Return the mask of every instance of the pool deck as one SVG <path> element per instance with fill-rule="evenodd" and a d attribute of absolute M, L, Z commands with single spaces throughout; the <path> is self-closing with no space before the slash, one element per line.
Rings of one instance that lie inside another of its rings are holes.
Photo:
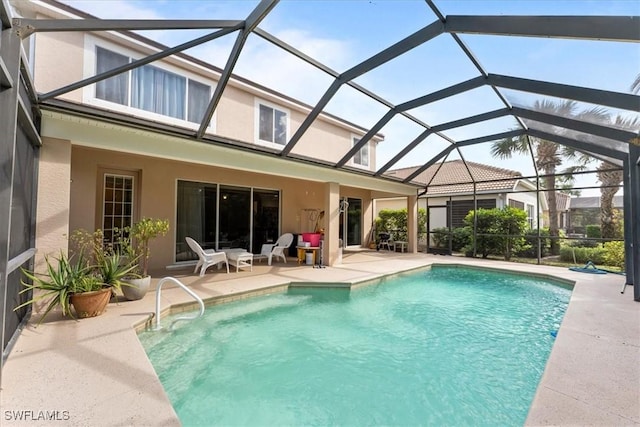
<path fill-rule="evenodd" d="M 299 265 L 295 262 L 267 264 L 255 262 L 253 270 L 227 273 L 211 267 L 203 278 L 190 274 L 191 270 L 159 271 L 154 277 L 172 276 L 182 281 L 204 299 L 213 298 L 238 299 L 256 291 L 269 292 L 283 291 L 290 282 L 358 283 L 391 274 L 435 264 L 455 264 L 497 268 L 525 273 L 548 275 L 576 282 L 572 296 L 525 425 L 640 425 L 640 303 L 633 301 L 633 287 L 627 287 L 624 294 L 620 293 L 624 278 L 616 274 L 597 275 L 574 272 L 561 268 L 432 255 L 366 251 L 346 253 L 342 265 L 320 269 Z M 1 378 L 0 404 L 2 425 L 111 426 L 179 426 L 179 421 L 137 337 L 134 327 L 144 323 L 155 310 L 155 292 L 151 292 L 141 301 L 111 303 L 106 313 L 98 317 L 79 321 L 63 319 L 55 312 L 36 328 L 32 322 L 22 331 L 5 364 Z M 193 301 L 183 290 L 167 285 L 162 291 L 162 308 Z M 45 421 L 47 416 L 57 419 Z"/>

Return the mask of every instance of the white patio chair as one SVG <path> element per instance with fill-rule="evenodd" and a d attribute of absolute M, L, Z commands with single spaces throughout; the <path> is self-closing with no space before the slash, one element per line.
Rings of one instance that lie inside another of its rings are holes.
<path fill-rule="evenodd" d="M 289 248 L 293 241 L 293 233 L 285 233 L 279 237 L 275 244 L 262 244 L 260 255 L 268 258 L 268 265 L 271 265 L 273 256 L 281 258 L 286 264 L 286 256 L 284 253 L 285 250 Z"/>
<path fill-rule="evenodd" d="M 194 270 L 195 274 L 200 267 L 200 277 L 204 276 L 206 269 L 210 266 L 224 262 L 226 265 L 227 273 L 229 273 L 229 267 L 227 257 L 224 252 L 216 252 L 215 250 L 211 249 L 204 250 L 195 240 L 189 237 L 184 237 L 191 250 L 197 254 L 199 259 Z"/>

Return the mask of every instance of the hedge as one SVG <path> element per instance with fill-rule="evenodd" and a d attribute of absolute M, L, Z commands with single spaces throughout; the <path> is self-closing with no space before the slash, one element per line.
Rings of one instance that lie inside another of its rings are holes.
<path fill-rule="evenodd" d="M 601 247 L 589 248 L 591 247 L 562 247 L 560 250 L 560 260 L 566 262 L 574 262 L 574 252 L 575 254 L 575 263 L 582 264 L 591 261 L 596 264 L 605 264 L 605 249 Z"/>

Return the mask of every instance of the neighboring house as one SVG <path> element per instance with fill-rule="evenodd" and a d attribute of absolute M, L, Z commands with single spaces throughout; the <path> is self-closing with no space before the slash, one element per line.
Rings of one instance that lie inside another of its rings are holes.
<path fill-rule="evenodd" d="M 326 215 L 325 242 L 330 251 L 325 256 L 325 264 L 337 259 L 339 238 L 346 239 L 346 245 L 360 246 L 370 237 L 373 193 L 394 196 L 415 194 L 416 186 L 322 167 L 337 162 L 367 130 L 330 114 L 321 114 L 292 150 L 293 162 L 277 155 L 308 114 L 312 107 L 238 76 L 231 77 L 201 141 L 194 138 L 222 71 L 186 54 L 177 54 L 46 100 L 41 105 L 42 119 L 36 242 L 40 254 L 56 253 L 67 245 L 65 238 L 73 229 L 103 229 L 107 240 L 112 239 L 115 228 L 122 228 L 143 217 L 158 217 L 170 220 L 170 235 L 153 242 L 152 270 L 195 258 L 184 241 L 188 235 L 209 248 L 241 247 L 258 254 L 263 243 L 275 241 L 282 232 L 299 233 L 313 231 L 308 226 L 314 222 L 306 213 L 338 208 L 341 200 L 349 201 L 347 211 L 339 215 Z M 134 32 L 77 32 L 39 32 L 24 41 L 37 92 L 47 93 L 167 48 Z M 18 14 L 26 18 L 83 19 L 92 16 L 52 0 L 12 2 Z M 348 167 L 374 171 L 377 145 L 384 137 L 379 134 L 354 155 Z"/>
<path fill-rule="evenodd" d="M 479 208 L 499 208 L 510 206 L 526 211 L 530 228 L 536 228 L 538 219 L 537 211 L 536 188 L 534 184 L 523 178 L 519 172 L 467 161 L 468 170 L 460 159 L 432 165 L 413 179 L 424 185 L 427 191 L 418 198 L 418 208 L 428 209 L 429 230 L 444 227 L 458 228 L 464 225 L 464 219 L 468 212 L 474 209 L 474 184 L 468 181 L 476 180 L 475 190 L 476 196 L 475 205 Z M 380 198 L 375 201 L 375 216 L 383 209 L 401 209 L 407 206 L 403 198 Z M 387 173 L 400 178 L 406 178 L 416 171 L 418 166 L 392 170 Z M 539 198 L 540 211 L 546 210 L 546 202 L 542 196 Z"/>
<path fill-rule="evenodd" d="M 567 231 L 572 234 L 577 234 L 586 235 L 586 225 L 600 225 L 601 221 L 600 215 L 601 201 L 598 195 L 593 197 L 580 197 L 572 198 L 569 207 L 568 222 Z M 623 196 L 614 196 L 613 201 L 613 207 L 621 219 L 623 215 Z"/>
<path fill-rule="evenodd" d="M 555 195 L 556 199 L 556 212 L 558 220 L 557 221 L 559 230 L 568 231 L 568 218 L 569 206 L 573 200 L 570 194 L 556 191 Z M 546 196 L 547 206 L 548 207 L 544 210 L 543 215 L 546 220 L 547 226 L 548 226 L 550 219 L 549 217 L 550 213 L 548 208 L 549 204 L 548 196 L 548 192 L 545 192 Z"/>

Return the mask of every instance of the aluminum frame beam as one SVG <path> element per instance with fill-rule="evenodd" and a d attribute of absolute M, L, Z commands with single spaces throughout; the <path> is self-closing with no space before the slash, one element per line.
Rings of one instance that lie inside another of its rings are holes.
<path fill-rule="evenodd" d="M 630 149 L 629 156 L 627 161 L 629 170 L 628 187 L 624 189 L 625 195 L 628 191 L 630 195 L 630 206 L 625 205 L 625 211 L 630 207 L 631 215 L 631 220 L 629 224 L 625 220 L 625 242 L 628 237 L 631 242 L 631 250 L 630 255 L 632 259 L 631 274 L 631 278 L 627 277 L 627 282 L 634 284 L 634 301 L 640 301 L 640 163 L 640 146 L 636 143 L 630 145 Z M 627 270 L 627 275 L 629 274 L 629 270 Z M 631 235 L 628 235 L 629 231 Z"/>
<path fill-rule="evenodd" d="M 564 117 L 520 107 L 512 107 L 512 111 L 514 115 L 564 128 L 571 129 L 577 131 L 627 143 L 637 137 L 637 133 L 616 128 L 574 119 Z"/>
<path fill-rule="evenodd" d="M 640 96 L 629 94 L 582 87 L 521 78 L 495 74 L 489 74 L 487 78 L 487 83 L 496 86 L 515 90 L 568 99 L 627 110 L 634 111 L 640 111 Z"/>
<path fill-rule="evenodd" d="M 342 85 L 375 68 L 391 60 L 424 43 L 443 33 L 444 26 L 439 20 L 414 33 L 375 55 L 353 67 L 337 77 L 296 131 L 281 152 L 281 156 L 287 156 L 305 133 L 318 116 Z"/>
<path fill-rule="evenodd" d="M 340 167 L 346 164 L 353 156 L 360 149 L 370 140 L 373 135 L 379 131 L 400 111 L 406 111 L 421 106 L 452 96 L 471 90 L 484 85 L 485 79 L 483 75 L 429 94 L 398 105 L 393 109 L 388 112 L 376 123 L 372 129 L 375 129 L 375 133 L 367 132 L 360 141 L 356 144 L 336 163 L 336 167 Z M 452 143 L 455 142 L 445 135 L 439 135 L 444 139 Z M 433 127 L 431 127 L 432 133 L 438 133 L 438 131 L 433 131 Z"/>
<path fill-rule="evenodd" d="M 480 122 L 508 115 L 510 114 L 510 110 L 508 108 L 504 108 L 472 116 L 433 126 L 429 129 L 426 130 L 408 144 L 395 156 L 383 166 L 376 171 L 375 176 L 379 176 L 385 172 L 412 150 L 422 141 L 432 134 L 446 130 Z"/>
<path fill-rule="evenodd" d="M 562 136 L 553 134 L 530 127 L 526 133 L 531 136 L 567 146 L 583 152 L 591 152 L 616 159 L 623 160 L 627 157 L 627 153 L 621 152 L 617 150 L 606 147 L 600 146 L 600 144 L 595 145 L 592 143 L 585 142 Z"/>
<path fill-rule="evenodd" d="M 419 168 L 406 178 L 401 181 L 404 183 L 408 183 L 429 167 L 437 162 L 441 158 L 448 154 L 455 149 L 465 146 L 508 138 L 516 137 L 524 134 L 526 130 L 520 129 L 489 135 L 462 141 L 460 141 L 443 150 L 429 161 Z"/>
<path fill-rule="evenodd" d="M 141 20 L 88 18 L 84 19 L 38 19 L 16 18 L 13 21 L 14 26 L 18 29 L 18 33 L 21 38 L 25 38 L 36 32 L 50 32 L 101 31 L 124 30 L 175 30 L 229 28 L 235 28 L 244 22 L 240 20 L 175 20 L 157 19 Z"/>
<path fill-rule="evenodd" d="M 253 10 L 244 22 L 244 26 L 237 37 L 224 69 L 216 85 L 214 92 L 205 112 L 201 123 L 196 135 L 196 139 L 202 139 L 220 100 L 241 53 L 247 38 L 257 26 L 277 4 L 280 0 L 262 0 Z"/>
<path fill-rule="evenodd" d="M 10 251 L 10 245 L 13 191 L 13 182 L 14 178 L 16 141 L 18 118 L 19 81 L 20 75 L 20 58 L 21 40 L 17 35 L 15 29 L 9 27 L 2 30 L 0 34 L 0 57 L 5 59 L 9 74 L 16 84 L 11 87 L 0 91 L 0 147 L 0 323 L 0 349 L 4 349 L 5 335 L 5 323 L 7 316 L 8 280 L 9 273 L 8 266 Z M 3 357 L 0 357 L 0 384 L 2 377 Z M 5 4 L 0 5 L 0 10 L 4 9 Z"/>
<path fill-rule="evenodd" d="M 470 16 L 450 15 L 446 17 L 445 31 L 449 33 L 461 33 L 512 36 L 523 36 L 553 38 L 562 38 L 613 41 L 632 42 L 640 42 L 640 17 L 634 16 Z"/>
<path fill-rule="evenodd" d="M 131 62 L 77 82 L 38 96 L 40 101 L 47 100 L 86 86 L 109 78 L 124 72 L 140 67 L 171 55 L 231 33 L 241 28 L 241 24 L 236 27 L 229 28 L 217 31 L 176 46 Z"/>
<path fill-rule="evenodd" d="M 339 73 L 322 63 L 307 55 L 281 40 L 261 28 L 256 28 L 253 33 L 282 49 L 333 77 L 334 79 L 339 77 Z M 396 108 L 394 104 L 367 89 L 352 81 L 344 83 L 347 85 L 390 109 Z M 430 128 L 427 124 L 415 117 L 405 112 L 400 112 L 400 114 L 417 124 L 425 128 Z"/>

